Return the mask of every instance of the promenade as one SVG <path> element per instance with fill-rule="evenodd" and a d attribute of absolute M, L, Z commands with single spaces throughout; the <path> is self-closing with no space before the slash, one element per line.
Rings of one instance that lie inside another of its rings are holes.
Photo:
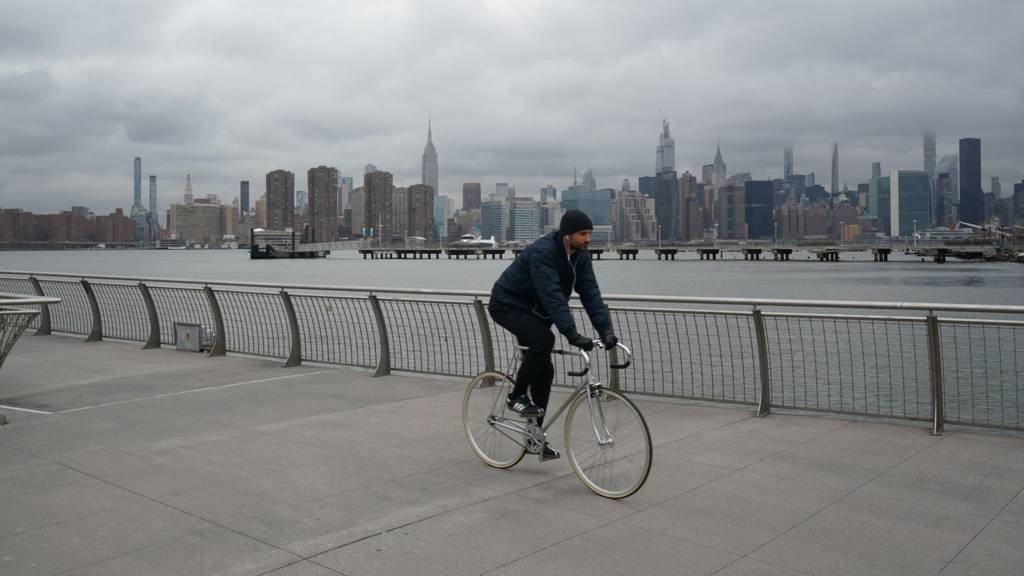
<path fill-rule="evenodd" d="M 489 469 L 471 453 L 459 424 L 464 379 L 399 374 L 375 379 L 362 370 L 313 366 L 281 369 L 276 362 L 236 356 L 216 358 L 168 349 L 141 351 L 138 344 L 91 343 L 65 336 L 35 337 L 28 333 L 18 342 L 0 373 L 0 410 L 11 422 L 0 428 L 0 575 L 223 575 L 325 576 L 334 575 L 667 575 L 1022 574 L 1024 565 L 1024 436 L 954 428 L 933 437 L 927 425 L 793 413 L 754 418 L 748 408 L 634 396 L 649 421 L 656 448 L 649 482 L 629 500 L 610 501 L 591 494 L 576 479 L 565 460 L 542 463 L 528 457 L 511 471 Z"/>

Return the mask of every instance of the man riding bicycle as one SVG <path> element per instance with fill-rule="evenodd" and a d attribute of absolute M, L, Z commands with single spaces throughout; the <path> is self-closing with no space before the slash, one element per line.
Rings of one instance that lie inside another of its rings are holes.
<path fill-rule="evenodd" d="M 569 307 L 569 298 L 574 290 L 578 293 L 591 322 L 598 332 L 605 347 L 612 348 L 618 342 L 596 281 L 588 248 L 593 228 L 592 220 L 580 210 L 568 210 L 561 219 L 559 229 L 544 236 L 525 248 L 496 281 L 492 289 L 488 309 L 494 321 L 515 335 L 520 346 L 526 347 L 513 390 L 507 400 L 510 409 L 527 418 L 536 418 L 540 426 L 548 403 L 555 370 L 550 356 L 556 341 L 551 329 L 553 323 L 570 344 L 587 351 L 592 350 L 594 342 L 578 332 Z M 545 444 L 542 449 L 542 460 L 559 458 L 559 453 Z"/>

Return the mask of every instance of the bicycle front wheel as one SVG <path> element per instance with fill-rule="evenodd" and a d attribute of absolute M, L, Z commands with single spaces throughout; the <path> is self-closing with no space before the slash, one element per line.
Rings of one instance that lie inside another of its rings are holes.
<path fill-rule="evenodd" d="M 585 389 L 576 395 L 567 411 L 564 432 L 567 457 L 576 475 L 587 488 L 604 498 L 618 499 L 628 497 L 641 488 L 647 479 L 652 461 L 652 444 L 648 427 L 641 413 L 632 401 L 618 391 L 601 387 L 590 391 Z"/>
<path fill-rule="evenodd" d="M 523 433 L 525 422 L 506 409 L 506 400 L 513 387 L 513 383 L 508 376 L 499 372 L 482 372 L 472 379 L 468 385 L 464 394 L 462 411 L 463 425 L 469 444 L 478 457 L 490 466 L 498 468 L 508 468 L 518 463 L 523 457 L 525 450 L 523 443 Z"/>

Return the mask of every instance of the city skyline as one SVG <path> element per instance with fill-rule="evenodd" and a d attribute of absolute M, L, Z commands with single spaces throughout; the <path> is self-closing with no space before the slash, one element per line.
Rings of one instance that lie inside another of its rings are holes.
<path fill-rule="evenodd" d="M 957 153 L 959 138 L 975 137 L 983 140 L 982 181 L 1018 182 L 1024 177 L 1023 80 L 1013 72 L 1013 54 L 1024 52 L 1024 41 L 1012 26 L 1024 16 L 1024 7 L 1011 2 L 936 7 L 926 2 L 866 3 L 845 7 L 821 5 L 722 7 L 711 2 L 643 9 L 610 3 L 527 6 L 493 4 L 466 11 L 445 3 L 384 3 L 376 8 L 310 3 L 298 10 L 246 2 L 243 18 L 233 4 L 201 5 L 174 2 L 103 9 L 95 4 L 14 2 L 0 8 L 4 60 L 0 64 L 0 205 L 43 211 L 85 204 L 100 211 L 129 206 L 134 193 L 130 159 L 143 158 L 143 174 L 160 177 L 159 211 L 181 198 L 185 174 L 191 172 L 197 195 L 235 196 L 241 179 L 259 184 L 267 172 L 282 168 L 299 174 L 321 164 L 358 177 L 371 162 L 405 185 L 421 182 L 424 120 L 439 126 L 432 136 L 441 157 L 439 193 L 459 199 L 463 182 L 511 183 L 521 195 L 537 196 L 544 185 L 567 188 L 574 168 L 592 168 L 602 188 L 651 174 L 651 142 L 659 132 L 659 111 L 673 128 L 676 172 L 698 174 L 712 159 L 717 141 L 734 172 L 781 178 L 783 149 L 793 148 L 794 172 L 830 178 L 832 143 L 841 145 L 839 188 L 869 181 L 871 162 L 882 161 L 884 171 L 921 169 L 924 131 L 936 133 L 936 158 Z M 282 25 L 293 26 L 298 35 L 271 34 Z M 956 47 L 933 41 L 937 37 L 961 38 Z M 810 24 L 797 35 L 790 26 L 796 19 Z M 843 31 L 814 23 L 844 21 Z M 381 33 L 395 41 L 380 47 Z"/>

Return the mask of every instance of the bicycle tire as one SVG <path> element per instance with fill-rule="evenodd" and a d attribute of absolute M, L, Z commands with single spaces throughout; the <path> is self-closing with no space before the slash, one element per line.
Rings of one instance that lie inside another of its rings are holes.
<path fill-rule="evenodd" d="M 478 457 L 490 466 L 501 469 L 509 468 L 520 462 L 526 451 L 521 441 L 517 441 L 514 431 L 498 429 L 488 419 L 491 415 L 502 421 L 506 420 L 520 424 L 526 424 L 520 420 L 511 418 L 506 408 L 506 398 L 514 384 L 507 375 L 499 372 L 481 372 L 470 381 L 464 393 L 462 411 L 463 427 L 471 448 Z"/>
<path fill-rule="evenodd" d="M 600 386 L 593 394 L 584 388 L 577 394 L 567 411 L 564 427 L 564 438 L 567 457 L 572 468 L 579 479 L 588 489 L 601 496 L 612 499 L 621 499 L 632 495 L 644 485 L 650 472 L 653 456 L 653 449 L 649 429 L 642 414 L 633 402 L 620 392 Z M 604 424 L 614 441 L 601 445 L 598 436 L 591 414 L 592 407 L 598 407 L 604 420 Z"/>

